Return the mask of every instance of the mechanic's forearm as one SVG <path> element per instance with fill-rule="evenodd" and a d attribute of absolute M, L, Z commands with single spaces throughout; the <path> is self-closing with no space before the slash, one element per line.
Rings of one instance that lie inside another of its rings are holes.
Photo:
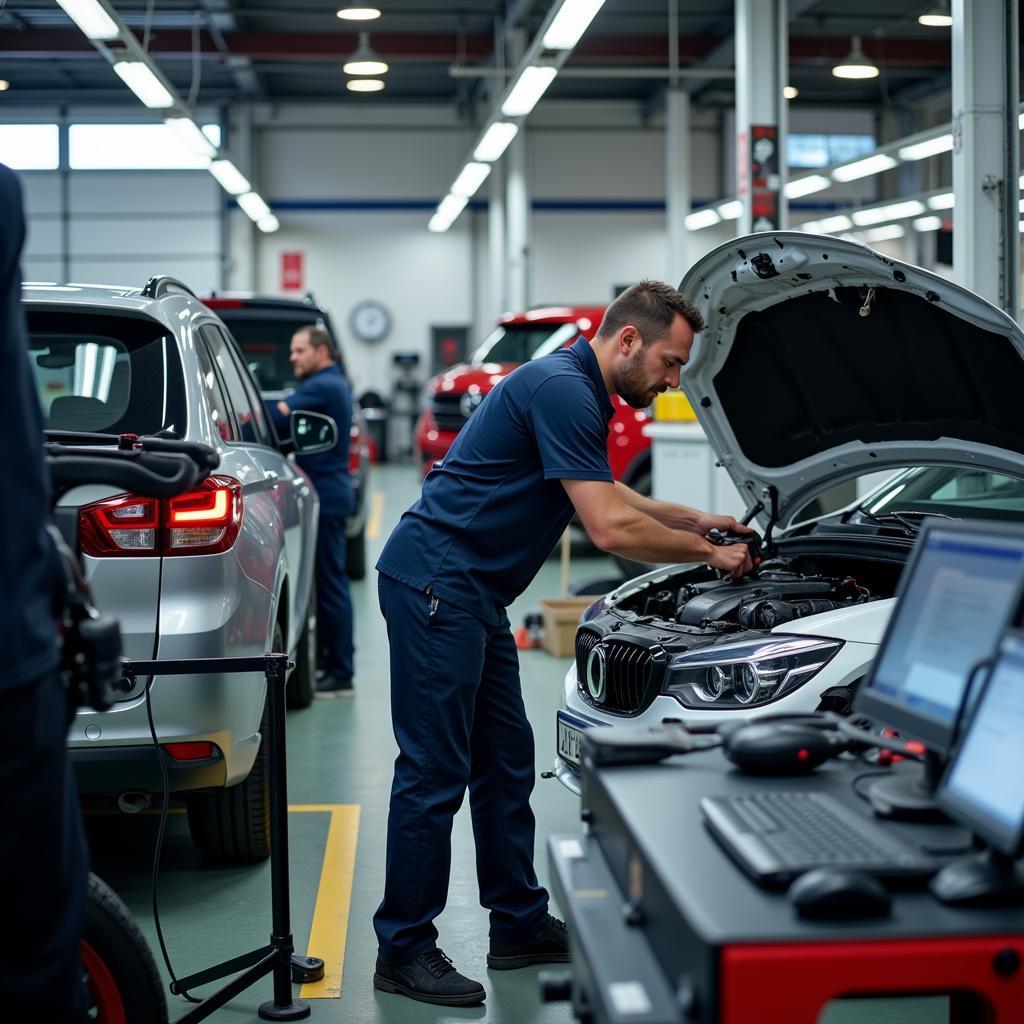
<path fill-rule="evenodd" d="M 613 516 L 599 536 L 591 539 L 602 549 L 639 561 L 652 562 L 708 562 L 716 548 L 703 537 L 689 530 L 664 524 L 638 510 L 627 506 L 620 515 Z"/>
<path fill-rule="evenodd" d="M 659 501 L 639 494 L 624 484 L 616 481 L 615 488 L 627 506 L 648 516 L 663 525 L 672 529 L 700 533 L 699 522 L 702 512 L 681 505 Z"/>

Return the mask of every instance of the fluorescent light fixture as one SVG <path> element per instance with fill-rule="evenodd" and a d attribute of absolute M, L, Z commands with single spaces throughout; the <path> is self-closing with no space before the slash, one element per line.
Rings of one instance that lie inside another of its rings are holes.
<path fill-rule="evenodd" d="M 743 209 L 743 201 L 736 199 L 724 202 L 718 205 L 715 209 L 719 216 L 723 220 L 733 220 L 737 219 L 742 215 Z"/>
<path fill-rule="evenodd" d="M 6 91 L 10 88 L 10 84 L 8 80 L 0 79 L 0 92 Z"/>
<path fill-rule="evenodd" d="M 376 54 L 369 44 L 369 34 L 361 31 L 357 48 L 343 65 L 343 70 L 346 74 L 359 76 L 368 75 L 381 75 L 388 71 L 389 65 Z"/>
<path fill-rule="evenodd" d="M 862 52 L 860 36 L 852 36 L 851 50 L 843 60 L 832 68 L 833 76 L 846 79 L 868 79 L 877 77 L 880 69 Z"/>
<path fill-rule="evenodd" d="M 492 165 L 482 162 L 468 162 L 462 170 L 451 187 L 450 192 L 457 196 L 472 197 L 490 173 Z"/>
<path fill-rule="evenodd" d="M 346 82 L 346 88 L 350 91 L 360 93 L 374 93 L 383 91 L 385 84 L 383 80 L 378 78 L 353 78 Z"/>
<path fill-rule="evenodd" d="M 912 224 L 915 230 L 919 232 L 927 232 L 939 230 L 942 226 L 942 218 L 934 215 L 930 215 L 913 220 Z"/>
<path fill-rule="evenodd" d="M 900 148 L 898 152 L 899 158 L 906 161 L 914 161 L 950 151 L 953 147 L 953 138 L 951 133 L 947 133 L 934 138 Z"/>
<path fill-rule="evenodd" d="M 374 20 L 380 17 L 381 13 L 379 9 L 371 7 L 346 7 L 337 11 L 337 17 L 344 20 L 355 21 L 367 21 Z"/>
<path fill-rule="evenodd" d="M 448 230 L 465 207 L 468 202 L 468 197 L 455 195 L 450 193 L 440 203 L 435 213 L 428 224 L 428 229 L 435 233 L 442 233 Z"/>
<path fill-rule="evenodd" d="M 494 122 L 487 130 L 474 151 L 473 156 L 475 161 L 490 162 L 497 161 L 502 155 L 519 130 L 518 125 L 511 122 Z"/>
<path fill-rule="evenodd" d="M 857 210 L 852 213 L 852 218 L 855 225 L 862 227 L 894 220 L 904 219 L 922 214 L 926 211 L 925 205 L 917 200 L 909 200 L 863 210 Z"/>
<path fill-rule="evenodd" d="M 112 66 L 114 71 L 145 106 L 151 109 L 165 109 L 173 106 L 175 102 L 174 98 L 157 76 L 149 64 L 143 61 L 119 61 Z"/>
<path fill-rule="evenodd" d="M 833 234 L 838 232 L 847 231 L 853 227 L 853 223 L 849 217 L 845 215 L 838 215 L 827 218 L 824 218 L 817 222 L 819 231 L 826 234 Z"/>
<path fill-rule="evenodd" d="M 509 117 L 525 116 L 529 114 L 556 76 L 557 68 L 550 66 L 527 65 L 523 70 L 501 107 L 502 114 Z"/>
<path fill-rule="evenodd" d="M 195 122 L 190 117 L 175 117 L 165 119 L 165 123 L 183 143 L 189 153 L 213 159 L 217 153 L 217 148 Z"/>
<path fill-rule="evenodd" d="M 954 194 L 951 192 L 931 196 L 927 201 L 928 207 L 933 210 L 948 209 L 952 209 L 954 205 Z"/>
<path fill-rule="evenodd" d="M 247 178 L 240 172 L 229 159 L 219 159 L 211 162 L 209 169 L 211 173 L 228 194 L 237 196 L 251 191 L 251 185 Z"/>
<path fill-rule="evenodd" d="M 918 16 L 918 23 L 927 27 L 948 27 L 952 25 L 953 20 L 948 2 L 938 2 L 931 10 Z"/>
<path fill-rule="evenodd" d="M 784 187 L 784 194 L 786 198 L 799 198 L 828 188 L 832 183 L 830 178 L 825 175 L 810 175 L 787 182 Z"/>
<path fill-rule="evenodd" d="M 783 87 L 783 95 L 786 100 L 793 100 L 799 95 L 799 91 L 795 86 L 787 85 Z"/>
<path fill-rule="evenodd" d="M 1024 199 L 1020 199 L 1019 202 L 1019 212 L 1024 213 Z"/>
<path fill-rule="evenodd" d="M 892 224 L 871 229 L 865 233 L 865 240 L 869 242 L 874 242 L 891 240 L 903 237 L 905 234 L 905 228 L 900 225 Z"/>
<path fill-rule="evenodd" d="M 108 40 L 116 38 L 120 35 L 119 27 L 102 5 L 95 0 L 57 0 L 58 4 L 86 36 L 92 40 Z"/>
<path fill-rule="evenodd" d="M 268 213 L 265 217 L 260 218 L 257 222 L 257 226 L 263 233 L 271 233 L 278 230 L 280 226 L 278 218 L 272 213 Z"/>
<path fill-rule="evenodd" d="M 543 48 L 554 50 L 570 50 L 575 46 L 597 12 L 603 6 L 604 0 L 563 0 L 561 7 L 543 37 Z"/>
<path fill-rule="evenodd" d="M 720 222 L 721 218 L 719 214 L 715 209 L 709 207 L 697 211 L 687 215 L 684 222 L 687 229 L 693 231 L 700 230 L 707 227 L 712 226 Z"/>
<path fill-rule="evenodd" d="M 254 191 L 250 191 L 238 196 L 236 200 L 240 208 L 255 222 L 267 217 L 271 212 L 268 206 L 259 194 Z"/>
<path fill-rule="evenodd" d="M 896 166 L 898 162 L 894 158 L 885 154 L 876 154 L 869 157 L 836 167 L 831 173 L 834 180 L 841 182 L 847 182 L 882 172 Z"/>
<path fill-rule="evenodd" d="M 1024 113 L 1020 113 L 1018 117 L 1018 127 L 1020 130 L 1024 130 Z"/>

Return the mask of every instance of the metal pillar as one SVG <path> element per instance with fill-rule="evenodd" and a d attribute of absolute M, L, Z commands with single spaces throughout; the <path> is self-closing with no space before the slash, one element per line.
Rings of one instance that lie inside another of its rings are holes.
<path fill-rule="evenodd" d="M 678 88 L 670 88 L 666 95 L 666 209 L 667 231 L 667 282 L 679 281 L 689 268 L 688 237 L 685 220 L 691 209 L 690 170 L 690 103 L 688 93 Z"/>
<path fill-rule="evenodd" d="M 506 267 L 505 196 L 505 164 L 500 161 L 493 165 L 490 177 L 490 192 L 488 210 L 488 278 L 489 292 L 484 321 L 488 328 L 492 326 L 497 316 L 509 308 Z"/>
<path fill-rule="evenodd" d="M 739 224 L 739 233 L 786 228 L 788 219 L 783 189 L 785 183 L 786 113 L 783 91 L 788 74 L 787 0 L 736 0 L 736 168 L 737 194 L 745 206 Z"/>
<path fill-rule="evenodd" d="M 1018 200 L 1019 196 L 1018 65 L 1018 0 L 954 0 L 952 34 L 953 180 L 954 196 L 954 279 L 1018 318 L 1019 258 Z"/>
<path fill-rule="evenodd" d="M 510 309 L 518 311 L 525 309 L 529 304 L 529 238 L 530 202 L 527 179 L 526 129 L 524 124 L 506 152 L 506 195 L 507 297 Z"/>

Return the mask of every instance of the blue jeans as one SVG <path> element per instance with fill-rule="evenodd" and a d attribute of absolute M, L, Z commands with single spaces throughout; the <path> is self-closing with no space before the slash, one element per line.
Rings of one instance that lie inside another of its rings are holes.
<path fill-rule="evenodd" d="M 392 722 L 398 746 L 388 824 L 385 893 L 374 919 L 382 960 L 394 964 L 412 959 L 436 944 L 437 932 L 432 922 L 445 908 L 450 872 L 452 822 L 468 786 L 476 851 L 476 864 L 481 904 L 490 910 L 490 939 L 505 943 L 528 940 L 544 929 L 549 894 L 538 884 L 533 864 L 535 822 L 529 803 L 535 776 L 534 741 L 523 703 L 515 645 L 507 618 L 495 627 L 450 604 L 380 574 L 378 584 L 381 609 L 387 623 L 390 646 Z"/>

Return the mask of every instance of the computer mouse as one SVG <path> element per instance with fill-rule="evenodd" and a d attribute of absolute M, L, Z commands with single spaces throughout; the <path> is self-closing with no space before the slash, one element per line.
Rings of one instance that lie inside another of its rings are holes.
<path fill-rule="evenodd" d="M 806 773 L 848 748 L 849 741 L 838 733 L 806 724 L 777 721 L 760 723 L 756 721 L 722 732 L 723 751 L 728 759 L 747 773 L 763 775 L 797 775 Z"/>
<path fill-rule="evenodd" d="M 808 919 L 835 920 L 869 918 L 889 915 L 891 905 L 891 896 L 878 880 L 860 872 L 839 870 L 825 867 L 813 869 L 797 877 L 788 889 L 788 896 L 798 915 Z"/>

